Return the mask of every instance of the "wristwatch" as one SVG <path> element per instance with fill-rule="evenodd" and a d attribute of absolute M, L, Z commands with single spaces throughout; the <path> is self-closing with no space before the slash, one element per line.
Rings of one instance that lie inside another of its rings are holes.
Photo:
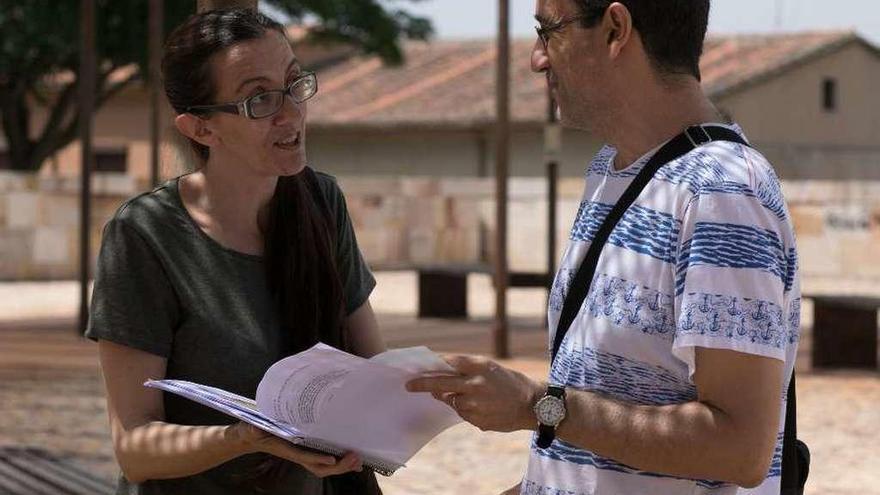
<path fill-rule="evenodd" d="M 549 385 L 545 394 L 534 406 L 534 411 L 538 420 L 538 433 L 537 446 L 543 449 L 548 448 L 551 444 L 555 437 L 557 426 L 562 422 L 566 415 L 565 400 L 565 388 L 557 386 Z"/>

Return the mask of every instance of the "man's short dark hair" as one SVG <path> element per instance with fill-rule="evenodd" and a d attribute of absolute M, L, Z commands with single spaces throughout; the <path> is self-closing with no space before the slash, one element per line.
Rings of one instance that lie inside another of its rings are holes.
<path fill-rule="evenodd" d="M 710 6 L 710 0 L 616 0 L 628 8 L 633 20 L 633 25 L 640 35 L 647 54 L 657 70 L 662 74 L 690 74 L 700 80 L 699 62 L 707 29 Z M 612 0 L 574 0 L 584 17 L 583 25 L 589 28 L 598 24 Z"/>

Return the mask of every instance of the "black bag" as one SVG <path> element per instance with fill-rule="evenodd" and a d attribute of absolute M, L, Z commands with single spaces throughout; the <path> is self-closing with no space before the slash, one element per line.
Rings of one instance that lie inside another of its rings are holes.
<path fill-rule="evenodd" d="M 584 258 L 573 279 L 565 299 L 556 332 L 551 357 L 551 365 L 556 356 L 568 329 L 582 306 L 590 287 L 601 252 L 616 224 L 661 167 L 701 145 L 711 141 L 729 141 L 749 146 L 736 132 L 722 126 L 695 126 L 687 129 L 664 145 L 643 167 L 622 195 L 598 230 Z M 788 389 L 783 445 L 781 483 L 781 495 L 801 495 L 809 472 L 810 455 L 807 445 L 796 438 L 796 412 L 795 377 L 793 372 Z"/>

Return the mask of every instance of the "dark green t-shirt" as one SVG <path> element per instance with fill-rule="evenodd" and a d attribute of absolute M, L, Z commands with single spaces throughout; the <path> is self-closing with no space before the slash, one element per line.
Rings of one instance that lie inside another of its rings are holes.
<path fill-rule="evenodd" d="M 292 353 L 289 336 L 280 330 L 279 311 L 268 290 L 262 258 L 227 249 L 205 234 L 188 214 L 179 196 L 178 178 L 126 202 L 106 226 L 98 262 L 87 336 L 94 340 L 103 339 L 167 358 L 166 378 L 188 380 L 220 388 L 248 397 L 255 397 L 257 385 L 270 365 Z M 337 227 L 337 263 L 343 286 L 347 315 L 364 304 L 376 283 L 360 253 L 341 189 L 330 175 L 317 173 L 317 180 Z M 170 480 L 152 480 L 133 487 L 121 476 L 118 493 L 161 494 L 237 494 L 258 493 L 253 482 L 245 479 L 266 456 L 259 454 L 243 456 L 198 475 Z M 185 425 L 220 425 L 233 423 L 233 418 L 172 394 L 164 394 L 165 421 Z M 322 481 L 295 464 L 273 493 L 321 494 Z"/>

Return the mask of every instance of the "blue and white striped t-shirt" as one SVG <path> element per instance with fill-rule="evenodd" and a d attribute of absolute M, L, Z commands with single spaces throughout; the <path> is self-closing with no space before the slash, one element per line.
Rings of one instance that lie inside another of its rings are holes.
<path fill-rule="evenodd" d="M 702 146 L 662 167 L 617 225 L 604 248 L 589 293 L 566 336 L 550 373 L 549 382 L 574 389 L 594 391 L 630 403 L 649 405 L 675 404 L 696 400 L 694 347 L 728 349 L 785 361 L 785 391 L 798 344 L 800 295 L 794 233 L 775 172 L 761 153 L 740 144 L 716 141 Z M 539 449 L 533 441 L 521 492 L 526 495 L 639 494 L 779 494 L 784 407 L 782 403 L 776 450 L 766 479 L 759 487 L 749 490 L 710 480 L 688 480 L 644 472 L 558 440 L 547 449 Z M 551 344 L 568 287 L 601 223 L 653 151 L 621 171 L 613 170 L 614 148 L 605 147 L 595 156 L 587 172 L 585 193 L 571 232 L 571 238 L 552 289 L 548 315 Z"/>

